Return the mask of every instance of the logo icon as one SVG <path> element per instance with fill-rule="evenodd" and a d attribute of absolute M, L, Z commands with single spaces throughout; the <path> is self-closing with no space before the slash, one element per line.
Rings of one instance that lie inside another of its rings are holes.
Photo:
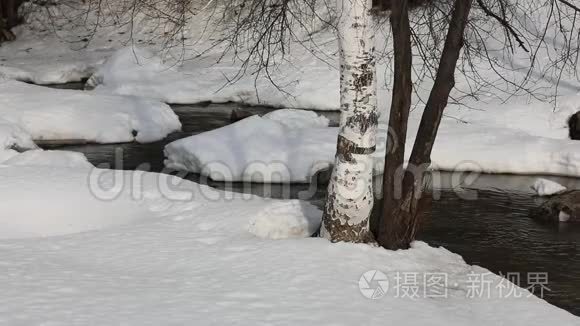
<path fill-rule="evenodd" d="M 366 298 L 374 300 L 382 298 L 386 294 L 388 290 L 389 284 L 387 276 L 383 272 L 376 270 L 371 270 L 366 272 L 360 277 L 359 282 L 359 288 L 361 292 Z"/>

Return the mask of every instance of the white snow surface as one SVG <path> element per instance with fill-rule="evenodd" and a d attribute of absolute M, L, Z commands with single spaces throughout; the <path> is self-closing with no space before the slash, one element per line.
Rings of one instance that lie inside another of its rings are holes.
<path fill-rule="evenodd" d="M 251 75 L 245 76 L 233 83 L 228 81 L 236 79 L 241 67 L 236 63 L 226 60 L 216 64 L 221 52 L 214 51 L 194 64 L 177 65 L 167 59 L 156 56 L 154 52 L 141 47 L 128 47 L 119 50 L 100 67 L 91 78 L 91 86 L 96 86 L 98 91 L 109 92 L 117 94 L 142 96 L 157 99 L 167 103 L 182 104 L 210 101 L 218 103 L 237 102 L 254 105 L 269 105 L 277 107 L 306 108 L 329 110 L 337 110 L 338 88 L 338 71 L 332 67 L 318 62 L 308 55 L 295 58 L 293 63 L 278 70 L 275 86 L 270 80 L 263 77 L 257 79 Z M 286 85 L 281 92 L 277 85 Z"/>
<path fill-rule="evenodd" d="M 3 199 L 0 205 L 1 216 L 0 221 L 0 239 L 42 237 L 74 233 L 102 228 L 112 225 L 122 224 L 133 220 L 150 217 L 155 215 L 137 201 L 130 200 L 130 194 L 120 193 L 118 200 L 112 201 L 101 200 L 95 196 L 87 182 L 90 170 L 79 166 L 75 169 L 68 167 L 42 166 L 1 166 L 0 171 L 0 189 Z M 112 174 L 104 175 L 102 182 L 110 181 Z"/>
<path fill-rule="evenodd" d="M 50 166 L 76 168 L 92 168 L 93 166 L 82 153 L 69 151 L 49 150 L 32 150 L 21 153 L 17 153 L 4 161 L 0 160 L 0 164 L 12 166 Z"/>
<path fill-rule="evenodd" d="M 1 265 L 0 324 L 136 325 L 183 324 L 289 325 L 300 324 L 332 325 L 379 324 L 385 321 L 402 325 L 512 325 L 541 326 L 549 324 L 563 326 L 580 324 L 578 318 L 533 296 L 523 289 L 515 289 L 522 297 L 501 295 L 498 289 L 509 285 L 499 277 L 480 267 L 467 265 L 459 255 L 417 241 L 409 251 L 391 251 L 359 244 L 332 243 L 320 238 L 273 240 L 263 239 L 248 232 L 248 222 L 266 218 L 270 213 L 299 217 L 305 213 L 297 208 L 301 203 L 265 199 L 253 196 L 222 192 L 171 176 L 144 172 L 102 170 L 99 180 L 109 187 L 117 172 L 129 184 L 136 179 L 143 181 L 136 187 L 113 187 L 116 196 L 106 200 L 96 198 L 87 183 L 89 173 L 86 169 L 46 167 L 0 167 L 0 261 Z M 398 297 L 393 283 L 383 298 L 376 300 L 366 299 L 359 290 L 359 280 L 364 272 L 379 269 L 393 282 L 400 272 L 447 273 L 447 297 L 414 299 Z M 490 282 L 490 294 L 469 296 L 469 280 L 479 274 Z"/>
<path fill-rule="evenodd" d="M 15 148 L 22 149 L 31 149 L 36 148 L 36 145 L 29 134 L 24 130 L 17 125 L 11 123 L 1 118 L 0 119 L 0 150 L 6 150 Z"/>
<path fill-rule="evenodd" d="M 92 167 L 84 155 L 80 153 L 67 151 L 46 151 L 39 149 L 33 140 L 31 135 L 18 125 L 9 122 L 0 118 L 0 164 L 4 165 L 51 166 L 76 167 Z"/>
<path fill-rule="evenodd" d="M 179 120 L 168 105 L 152 100 L 112 95 L 96 94 L 81 91 L 53 89 L 37 86 L 15 81 L 1 81 L 0 86 L 0 115 L 3 120 L 16 125 L 23 129 L 35 140 L 82 140 L 101 143 L 138 141 L 139 142 L 152 142 L 163 138 L 168 134 L 181 128 Z M 136 136 L 132 135 L 135 130 Z"/>
<path fill-rule="evenodd" d="M 289 128 L 294 129 L 314 127 L 328 127 L 330 120 L 322 115 L 318 115 L 316 112 L 293 109 L 279 109 L 268 113 L 262 116 L 265 118 L 276 121 Z"/>
<path fill-rule="evenodd" d="M 537 178 L 531 188 L 540 196 L 548 196 L 560 193 L 566 191 L 567 189 L 566 187 L 554 181 L 541 178 Z"/>
<path fill-rule="evenodd" d="M 219 181 L 287 182 L 309 182 L 311 177 L 318 171 L 330 167 L 336 148 L 337 128 L 320 127 L 316 128 L 291 128 L 277 121 L 257 116 L 252 116 L 235 123 L 218 129 L 174 141 L 165 147 L 166 166 L 170 168 L 195 172 Z"/>
<path fill-rule="evenodd" d="M 33 140 L 30 134 L 17 125 L 0 118 L 0 164 L 4 165 L 51 166 L 74 167 L 92 167 L 83 154 L 75 152 L 65 151 L 46 151 L 39 149 Z"/>
<path fill-rule="evenodd" d="M 506 128 L 500 125 L 512 122 L 511 117 L 496 123 L 483 122 L 480 126 L 447 120 L 442 122 L 432 154 L 433 168 L 452 171 L 471 171 L 491 173 L 528 174 L 560 175 L 580 177 L 580 142 L 568 139 L 549 136 L 546 134 L 565 133 L 566 129 L 559 130 L 547 129 L 544 136 L 535 135 L 519 128 Z M 411 150 L 412 143 L 408 143 L 406 150 L 407 157 Z M 416 127 L 410 129 L 410 133 L 416 132 Z M 376 168 L 381 169 L 380 163 Z"/>

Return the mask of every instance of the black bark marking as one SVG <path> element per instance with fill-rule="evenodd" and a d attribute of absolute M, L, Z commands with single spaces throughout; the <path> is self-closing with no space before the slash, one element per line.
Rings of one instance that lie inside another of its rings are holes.
<path fill-rule="evenodd" d="M 353 73 L 353 85 L 355 89 L 356 92 L 360 92 L 364 89 L 363 88 L 371 86 L 373 82 L 374 76 L 373 70 L 371 69 L 370 68 L 371 64 L 363 64 L 360 68 L 362 72 L 359 74 Z"/>
<path fill-rule="evenodd" d="M 361 134 L 365 134 L 371 127 L 378 125 L 378 121 L 379 117 L 377 113 L 373 111 L 367 115 L 363 114 L 359 114 L 349 117 L 346 122 L 346 126 L 350 128 L 355 130 L 359 130 Z"/>
<path fill-rule="evenodd" d="M 359 147 L 353 142 L 340 135 L 339 134 L 337 145 L 337 158 L 344 162 L 356 163 L 356 159 L 352 155 L 369 155 L 375 152 L 377 146 L 367 147 Z"/>

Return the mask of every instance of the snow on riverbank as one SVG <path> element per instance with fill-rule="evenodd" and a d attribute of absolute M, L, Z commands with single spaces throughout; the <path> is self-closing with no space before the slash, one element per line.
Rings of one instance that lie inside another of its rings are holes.
<path fill-rule="evenodd" d="M 207 26 L 203 19 L 194 19 L 187 26 L 192 41 L 173 51 L 165 51 L 163 57 L 159 57 L 160 40 L 152 41 L 151 23 L 139 23 L 131 34 L 136 42 L 129 42 L 128 26 L 110 26 L 99 30 L 90 37 L 91 42 L 83 41 L 90 30 L 77 26 L 60 30 L 57 37 L 47 31 L 39 32 L 39 28 L 45 28 L 44 9 L 30 15 L 28 24 L 17 28 L 18 40 L 0 47 L 0 73 L 7 77 L 44 83 L 73 81 L 94 74 L 91 83 L 99 94 L 109 93 L 140 96 L 173 103 L 188 103 L 202 101 L 224 102 L 231 101 L 252 104 L 266 104 L 278 107 L 312 108 L 320 110 L 339 109 L 339 87 L 338 58 L 336 54 L 336 38 L 330 30 L 319 30 L 313 36 L 312 45 L 294 46 L 284 62 L 271 71 L 271 77 L 283 90 L 282 92 L 265 78 L 249 74 L 231 84 L 240 70 L 240 63 L 228 56 L 221 58 L 223 47 L 209 48 L 202 36 Z M 558 100 L 554 103 L 551 91 L 555 86 L 555 81 L 540 63 L 529 76 L 523 67 L 529 65 L 526 54 L 517 52 L 513 56 L 495 58 L 503 65 L 498 71 L 500 75 L 518 81 L 525 79 L 538 91 L 533 94 L 511 94 L 514 89 L 489 68 L 489 62 L 473 61 L 484 81 L 489 84 L 479 90 L 475 97 L 460 97 L 474 86 L 471 80 L 458 74 L 454 96 L 462 105 L 450 104 L 446 111 L 433 154 L 434 166 L 443 169 L 475 169 L 479 171 L 503 173 L 535 173 L 580 176 L 578 143 L 567 140 L 566 118 L 580 110 L 578 93 L 579 85 L 574 73 L 565 71 L 558 78 Z M 379 60 L 378 86 L 378 103 L 384 122 L 390 106 L 390 82 L 392 75 L 383 61 Z M 421 100 L 427 99 L 429 81 L 417 86 L 414 101 L 417 107 L 411 114 L 408 143 L 412 143 L 422 108 Z M 203 156 L 181 143 L 181 149 L 190 153 L 172 153 L 172 159 L 183 168 L 197 171 L 207 159 L 199 158 L 199 163 L 192 156 Z M 313 162 L 306 162 L 303 169 L 290 179 L 306 181 L 312 173 L 303 173 Z M 237 163 L 230 167 L 234 170 L 233 180 L 244 180 Z M 124 130 L 118 141 L 131 140 L 130 131 Z M 250 143 L 235 143 L 247 153 Z M 324 155 L 322 162 L 332 162 L 332 155 Z M 70 10 L 65 6 L 52 6 L 52 10 Z M 377 158 L 376 171 L 382 171 L 382 162 Z M 255 161 L 248 152 L 244 161 Z M 555 49 L 543 49 L 539 57 Z M 325 142 L 321 151 L 332 145 Z M 216 154 L 208 159 L 224 157 Z M 175 57 L 186 59 L 176 62 Z M 314 49 L 316 56 L 308 51 Z"/>
<path fill-rule="evenodd" d="M 87 183 L 88 170 L 50 167 L 0 167 L 0 260 L 3 271 L 0 275 L 0 324 L 106 324 L 147 325 L 196 323 L 201 325 L 216 324 L 286 325 L 303 323 L 321 325 L 381 324 L 385 321 L 403 325 L 511 325 L 542 326 L 548 324 L 563 326 L 578 324 L 578 318 L 528 294 L 526 290 L 514 289 L 523 296 L 507 295 L 506 282 L 482 268 L 468 265 L 456 254 L 418 242 L 408 251 L 390 251 L 358 244 L 333 244 L 321 238 L 265 240 L 247 231 L 259 220 L 268 219 L 270 213 L 281 212 L 297 221 L 302 217 L 301 202 L 269 200 L 253 196 L 226 193 L 167 175 L 141 172 L 98 170 L 103 172 L 98 178 L 103 186 L 99 200 Z M 397 276 L 412 272 L 420 275 L 447 275 L 446 287 L 432 288 L 444 291 L 447 295 L 427 298 L 421 294 L 432 289 L 420 281 L 418 287 L 419 298 L 405 298 L 397 287 Z M 385 294 L 374 301 L 363 296 L 382 282 L 366 284 L 362 274 L 373 270 L 383 272 L 390 282 Z M 477 295 L 470 284 L 478 277 L 484 279 L 490 290 Z M 125 187 L 112 187 L 115 173 L 120 173 Z M 141 180 L 138 186 L 131 186 L 135 180 Z"/>
<path fill-rule="evenodd" d="M 81 140 L 104 143 L 117 142 L 129 142 L 135 140 L 139 142 L 152 142 L 163 138 L 171 132 L 180 130 L 181 125 L 177 117 L 168 105 L 151 100 L 111 95 L 93 94 L 80 91 L 49 89 L 45 87 L 31 85 L 14 81 L 0 81 L 0 115 L 3 120 L 16 125 L 23 129 L 35 140 Z"/>
<path fill-rule="evenodd" d="M 18 150 L 24 150 L 38 148 L 29 134 L 20 127 L 0 118 L 0 162 L 7 160 L 14 156 L 18 155 Z"/>
<path fill-rule="evenodd" d="M 567 139 L 557 139 L 532 135 L 524 131 L 491 125 L 485 125 L 477 126 L 448 121 L 442 124 L 432 155 L 433 168 L 451 171 L 472 171 L 490 173 L 533 174 L 558 175 L 580 177 L 580 142 Z M 407 154 L 411 149 L 412 143 L 407 146 Z"/>
<path fill-rule="evenodd" d="M 329 167 L 333 160 L 336 149 L 337 128 L 318 127 L 300 128 L 291 128 L 279 122 L 266 117 L 252 116 L 231 125 L 197 135 L 175 141 L 167 145 L 165 149 L 166 160 L 165 165 L 170 168 L 195 172 L 210 177 L 214 180 L 225 181 L 285 182 L 310 182 L 310 178 L 318 171 Z"/>
<path fill-rule="evenodd" d="M 79 167 L 92 167 L 83 154 L 66 151 L 45 151 L 38 149 L 30 134 L 17 125 L 8 122 L 0 118 L 0 164 L 5 165 L 11 165 L 54 166 Z"/>
<path fill-rule="evenodd" d="M 38 149 L 16 154 L 5 160 L 4 161 L 0 160 L 0 164 L 8 166 L 50 166 L 76 168 L 92 168 L 94 167 L 87 159 L 84 154 L 78 152 L 54 150 L 42 150 Z"/>
<path fill-rule="evenodd" d="M 271 120 L 267 116 L 261 117 L 255 116 L 222 128 L 181 139 L 167 145 L 165 149 L 166 167 L 198 173 L 219 181 L 290 182 L 309 182 L 316 173 L 331 166 L 334 161 L 338 128 L 311 127 L 303 122 L 297 124 L 302 129 L 293 129 Z M 490 125 L 475 126 L 448 120 L 442 122 L 436 145 L 432 154 L 432 168 L 437 170 L 456 171 L 471 171 L 487 173 L 538 174 L 580 177 L 580 141 L 533 136 L 525 131 Z M 383 172 L 387 135 L 387 126 L 382 124 L 379 129 L 377 150 L 374 155 L 374 165 L 375 175 Z M 406 151 L 407 159 L 412 151 L 412 138 L 407 143 Z M 417 126 L 412 125 L 409 132 L 415 134 Z"/>
<path fill-rule="evenodd" d="M 219 103 L 236 102 L 254 105 L 268 105 L 276 107 L 305 108 L 328 110 L 338 110 L 338 71 L 332 67 L 315 60 L 305 52 L 302 56 L 296 56 L 293 62 L 277 69 L 276 85 L 285 85 L 283 93 L 266 78 L 256 78 L 252 75 L 246 75 L 232 84 L 227 81 L 235 79 L 240 70 L 239 64 L 228 61 L 216 63 L 220 52 L 213 52 L 210 57 L 192 64 L 177 67 L 171 63 L 166 63 L 152 52 L 136 47 L 128 47 L 120 50 L 103 64 L 91 78 L 90 83 L 97 87 L 98 91 L 123 95 L 133 95 L 157 99 L 167 103 L 180 104 L 194 103 L 208 101 Z"/>

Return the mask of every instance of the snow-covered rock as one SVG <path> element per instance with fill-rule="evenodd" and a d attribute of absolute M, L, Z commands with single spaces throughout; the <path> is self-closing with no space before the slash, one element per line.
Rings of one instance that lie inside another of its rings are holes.
<path fill-rule="evenodd" d="M 311 236 L 316 232 L 319 227 L 321 222 L 322 212 L 316 207 L 308 203 L 295 200 L 284 202 L 276 202 L 259 212 L 250 220 L 248 228 L 249 232 L 261 238 L 276 239 L 299 238 L 303 238 Z"/>
<path fill-rule="evenodd" d="M 337 128 L 313 128 L 291 129 L 277 121 L 257 116 L 253 116 L 230 125 L 218 129 L 175 141 L 165 146 L 166 166 L 170 168 L 189 171 L 208 176 L 214 180 L 225 181 L 285 182 L 310 182 L 311 178 L 317 172 L 329 167 L 333 162 L 336 149 Z"/>
<path fill-rule="evenodd" d="M 531 188 L 540 196 L 548 196 L 556 194 L 561 193 L 567 190 L 566 187 L 556 182 L 546 179 L 542 178 L 537 178 Z"/>
<path fill-rule="evenodd" d="M 24 130 L 35 140 L 52 140 L 75 139 L 104 143 L 113 142 L 126 142 L 135 140 L 139 142 L 150 142 L 164 138 L 168 134 L 181 128 L 179 120 L 168 105 L 152 100 L 110 95 L 95 94 L 86 92 L 69 90 L 59 90 L 13 81 L 2 81 L 0 85 L 0 115 L 3 120 L 18 126 Z"/>
<path fill-rule="evenodd" d="M 559 215 L 558 216 L 558 221 L 561 222 L 568 222 L 572 216 L 564 211 L 560 211 Z"/>

